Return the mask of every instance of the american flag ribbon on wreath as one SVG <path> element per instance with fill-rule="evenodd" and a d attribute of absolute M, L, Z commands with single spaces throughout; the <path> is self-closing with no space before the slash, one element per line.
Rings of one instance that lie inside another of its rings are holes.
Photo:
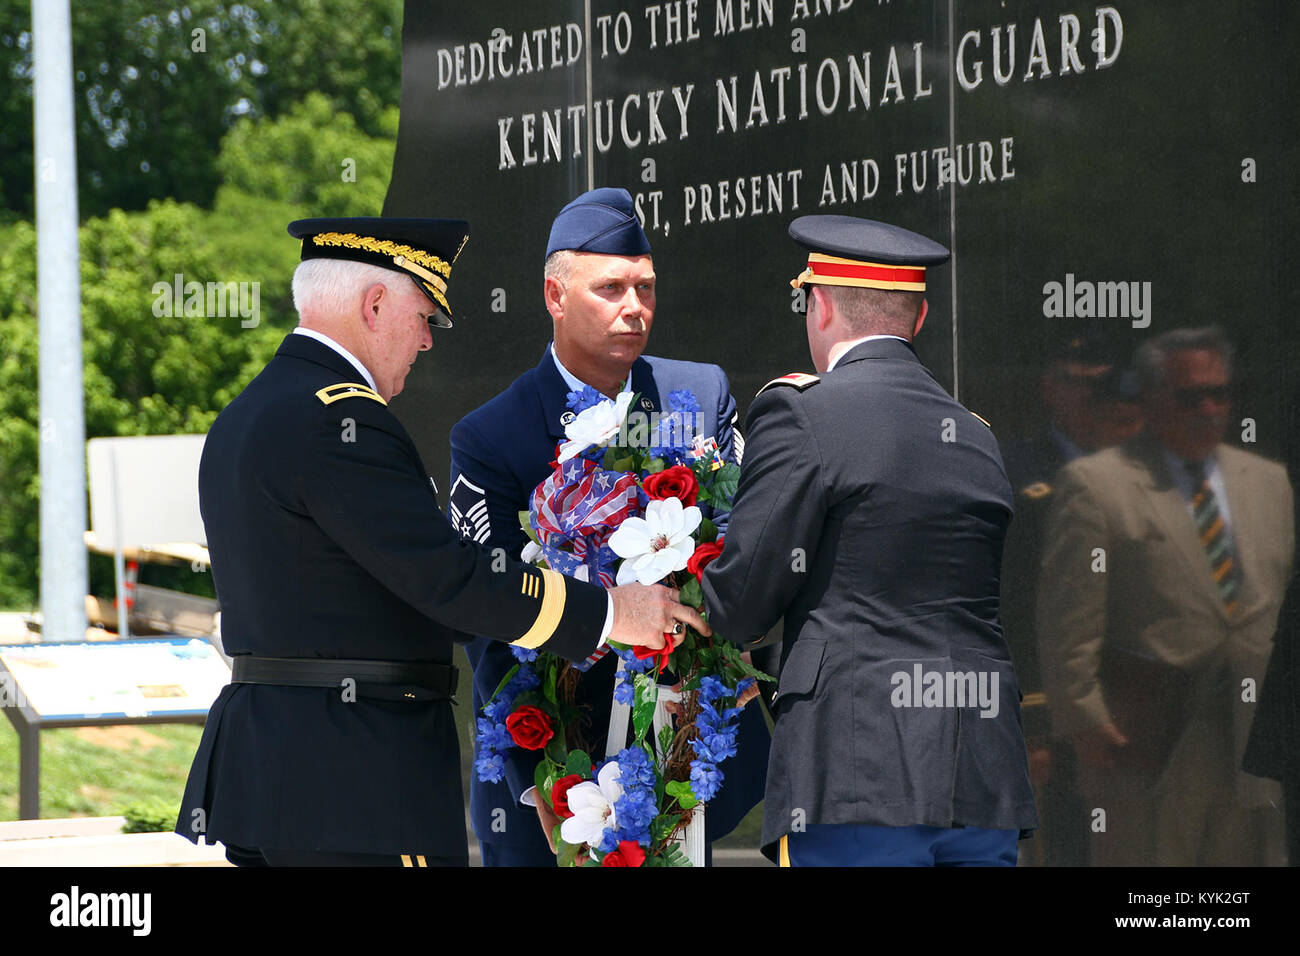
<path fill-rule="evenodd" d="M 605 470 L 589 460 L 578 457 L 556 466 L 550 476 L 535 489 L 529 506 L 530 525 L 542 550 L 542 555 L 551 569 L 610 588 L 615 585 L 615 563 L 618 557 L 606 543 L 614 530 L 628 517 L 642 515 L 649 499 L 632 474 Z M 603 646 L 575 668 L 584 672 L 608 652 L 608 646 Z"/>

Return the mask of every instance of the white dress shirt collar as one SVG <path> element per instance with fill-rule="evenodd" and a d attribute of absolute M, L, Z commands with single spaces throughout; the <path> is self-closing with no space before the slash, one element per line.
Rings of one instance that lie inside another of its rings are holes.
<path fill-rule="evenodd" d="M 330 348 L 348 361 L 364 379 L 367 385 L 373 390 L 377 391 L 376 383 L 368 369 L 348 350 L 331 338 L 320 332 L 299 326 L 293 330 L 293 334 L 302 334 L 319 342 Z"/>
<path fill-rule="evenodd" d="M 843 349 L 832 359 L 827 369 L 827 372 L 833 370 L 843 357 L 856 346 L 865 342 L 877 339 L 892 338 L 907 343 L 908 340 L 899 336 L 887 334 L 873 334 L 845 343 Z"/>
<path fill-rule="evenodd" d="M 556 353 L 553 342 L 550 346 L 550 354 L 559 373 L 571 391 L 579 391 L 587 385 L 570 372 L 563 364 Z M 631 371 L 630 369 L 625 383 L 622 390 L 631 391 Z"/>

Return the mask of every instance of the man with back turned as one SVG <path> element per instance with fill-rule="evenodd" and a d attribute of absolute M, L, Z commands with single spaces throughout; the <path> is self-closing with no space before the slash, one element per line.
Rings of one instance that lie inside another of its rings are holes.
<path fill-rule="evenodd" d="M 845 216 L 810 216 L 794 221 L 789 234 L 809 251 L 807 267 L 792 284 L 806 291 L 806 332 L 817 375 L 795 374 L 776 379 L 759 392 L 747 415 L 747 448 L 724 550 L 703 576 L 711 626 L 737 643 L 756 643 L 784 615 L 784 642 L 764 811 L 763 851 L 783 865 L 1015 865 L 1020 831 L 1037 826 L 1021 726 L 1017 683 L 998 617 L 1000 559 L 1013 499 L 996 442 L 987 424 L 952 399 L 919 361 L 910 343 L 926 317 L 925 269 L 948 260 L 946 248 L 895 226 Z"/>

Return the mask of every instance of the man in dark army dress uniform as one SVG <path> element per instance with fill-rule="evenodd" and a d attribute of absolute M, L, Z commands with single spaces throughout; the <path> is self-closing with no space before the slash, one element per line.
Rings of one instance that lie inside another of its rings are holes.
<path fill-rule="evenodd" d="M 759 641 L 784 614 L 784 642 L 764 815 L 763 850 L 784 865 L 1015 865 L 1020 831 L 1037 826 L 1020 718 L 1020 693 L 999 622 L 999 572 L 1013 500 L 996 441 L 986 423 L 953 400 L 919 362 L 909 342 L 925 321 L 925 268 L 948 260 L 947 249 L 908 230 L 848 216 L 810 216 L 794 221 L 789 233 L 809 250 L 808 267 L 792 284 L 806 289 L 806 327 L 816 375 L 788 374 L 761 389 L 746 418 L 747 449 L 724 552 L 703 575 L 706 606 L 717 632 L 739 642 Z"/>
<path fill-rule="evenodd" d="M 418 354 L 432 347 L 431 325 L 450 327 L 446 280 L 469 232 L 459 220 L 300 220 L 289 227 L 303 248 L 293 290 L 301 324 L 284 341 L 273 360 L 217 418 L 206 440 L 199 476 L 200 501 L 223 618 L 223 642 L 234 659 L 233 677 L 210 711 L 181 806 L 176 832 L 226 844 L 228 858 L 241 865 L 465 865 L 468 857 L 457 742 L 450 703 L 458 679 L 451 661 L 454 644 L 466 631 L 583 660 L 609 635 L 629 643 L 663 646 L 664 632 L 693 619 L 666 588 L 604 590 L 516 563 L 494 568 L 491 554 L 460 538 L 439 511 L 435 490 L 409 435 L 388 408 Z"/>
<path fill-rule="evenodd" d="M 547 243 L 544 294 L 555 338 L 538 365 L 452 428 L 450 515 L 466 536 L 516 557 L 527 540 L 517 520 L 536 486 L 544 480 L 573 413 L 566 408 L 566 396 L 588 385 L 612 398 L 622 386 L 639 395 L 637 412 L 652 415 L 668 412 L 670 393 L 689 389 L 698 405 L 698 438 L 715 440 L 724 460 L 740 459 L 733 423 L 737 406 L 719 366 L 643 355 L 654 318 L 656 276 L 648 242 L 627 190 L 606 187 L 586 192 L 565 206 L 555 218 Z M 504 777 L 500 782 L 471 781 L 471 816 L 485 866 L 547 866 L 556 863 L 547 838 L 555 821 L 532 791 L 539 752 L 513 748 L 506 751 Z M 707 840 L 713 841 L 730 832 L 761 798 L 770 737 L 759 707 L 752 707 L 741 717 L 738 754 L 725 763 L 726 781 L 705 815 Z M 586 711 L 585 740 L 592 753 L 605 753 L 617 658 L 608 653 L 581 676 L 573 701 Z M 479 640 L 466 649 L 474 670 L 474 712 L 487 703 L 515 661 L 508 648 L 497 641 Z M 713 516 L 725 532 L 725 515 Z"/>

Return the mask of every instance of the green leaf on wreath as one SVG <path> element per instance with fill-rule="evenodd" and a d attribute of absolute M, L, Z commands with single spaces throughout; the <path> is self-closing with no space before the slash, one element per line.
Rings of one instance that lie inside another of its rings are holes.
<path fill-rule="evenodd" d="M 571 867 L 575 865 L 575 859 L 580 848 L 579 845 L 570 844 L 565 842 L 559 838 L 559 827 L 555 831 L 556 836 L 557 858 L 557 866 L 562 867 Z"/>
<path fill-rule="evenodd" d="M 562 733 L 556 733 L 547 744 L 544 751 L 546 758 L 554 762 L 557 767 L 563 767 L 567 757 L 567 752 Z"/>
<path fill-rule="evenodd" d="M 699 802 L 688 781 L 670 781 L 666 787 L 667 794 L 675 798 L 682 809 L 687 810 L 694 808 Z"/>
<path fill-rule="evenodd" d="M 681 587 L 679 601 L 683 604 L 698 609 L 703 603 L 703 593 L 699 580 L 692 575 L 689 581 Z"/>
<path fill-rule="evenodd" d="M 710 519 L 706 517 L 701 522 L 697 539 L 699 543 L 710 543 L 716 541 L 718 533 L 717 527 Z"/>
<path fill-rule="evenodd" d="M 554 783 L 547 760 L 543 759 L 536 766 L 534 772 L 534 785 L 537 791 L 545 798 L 547 805 L 551 806 L 551 793 Z"/>
<path fill-rule="evenodd" d="M 616 458 L 610 470 L 618 472 L 629 472 L 634 470 L 634 459 L 630 456 Z"/>
<path fill-rule="evenodd" d="M 672 833 L 680 818 L 677 814 L 658 814 L 651 823 L 651 833 L 653 841 L 657 843 L 663 841 Z"/>
<path fill-rule="evenodd" d="M 676 732 L 671 725 L 666 725 L 659 731 L 658 742 L 658 751 L 666 759 Z"/>
<path fill-rule="evenodd" d="M 564 768 L 564 776 L 576 774 L 580 776 L 585 780 L 590 779 L 592 762 L 589 755 L 584 750 L 574 750 L 568 753 Z"/>
<path fill-rule="evenodd" d="M 741 651 L 736 645 L 723 640 L 718 647 L 721 657 L 721 662 L 731 680 L 733 686 L 742 676 L 750 676 L 759 680 L 773 681 L 777 679 L 754 667 L 743 659 Z"/>
<path fill-rule="evenodd" d="M 664 459 L 656 457 L 651 459 L 646 463 L 645 468 L 646 472 L 650 474 L 656 474 L 665 470 L 667 466 Z"/>
<path fill-rule="evenodd" d="M 504 688 L 519 670 L 519 664 L 515 664 L 504 676 L 489 699 L 489 702 L 495 701 Z"/>
<path fill-rule="evenodd" d="M 521 528 L 524 531 L 534 544 L 540 544 L 535 533 L 531 527 L 529 510 L 522 510 L 517 513 Z"/>
<path fill-rule="evenodd" d="M 710 489 L 712 498 L 721 500 L 724 510 L 730 510 L 738 487 L 740 472 L 740 468 L 733 463 L 728 462 L 716 473 Z"/>
<path fill-rule="evenodd" d="M 540 692 L 536 689 L 532 689 L 518 694 L 514 701 L 514 711 L 524 706 L 534 706 L 546 710 L 545 703 Z"/>
<path fill-rule="evenodd" d="M 682 849 L 680 845 L 676 843 L 670 843 L 665 849 L 661 857 L 665 861 L 662 865 L 674 867 L 689 867 L 693 866 L 689 858 Z"/>
<path fill-rule="evenodd" d="M 657 699 L 657 685 L 653 675 L 646 673 L 637 673 L 633 677 L 635 694 L 632 716 L 634 739 L 641 741 L 651 726 Z"/>
<path fill-rule="evenodd" d="M 552 704 L 556 704 L 557 698 L 556 691 L 557 675 L 558 667 L 552 666 L 547 668 L 547 672 L 543 690 L 545 699 Z"/>

